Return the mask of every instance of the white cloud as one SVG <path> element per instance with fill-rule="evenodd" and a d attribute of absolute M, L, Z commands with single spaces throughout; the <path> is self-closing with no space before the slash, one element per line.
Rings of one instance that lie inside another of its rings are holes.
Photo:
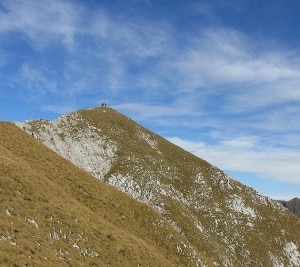
<path fill-rule="evenodd" d="M 202 142 L 197 142 L 185 140 L 177 137 L 169 137 L 168 140 L 198 156 L 210 162 L 220 168 L 232 171 L 247 172 L 260 174 L 269 179 L 275 179 L 289 183 L 300 184 L 300 176 L 299 178 L 300 168 L 299 164 L 300 158 L 300 153 L 296 150 L 281 148 L 275 148 L 262 146 L 257 137 L 251 137 L 240 139 L 225 140 L 213 145 Z"/>
<path fill-rule="evenodd" d="M 242 112 L 248 113 L 254 111 L 264 108 L 285 104 L 291 101 L 300 101 L 300 66 L 297 53 L 289 53 L 289 51 L 280 51 L 275 47 L 260 47 L 260 41 L 254 40 L 250 37 L 232 29 L 216 28 L 210 28 L 199 32 L 195 35 L 191 36 L 191 39 L 183 49 L 170 49 L 169 53 L 158 65 L 160 72 L 155 76 L 156 80 L 155 83 L 150 75 L 148 80 L 159 88 L 163 88 L 164 83 L 171 87 L 174 94 L 183 93 L 190 99 L 190 105 L 199 107 L 206 106 L 211 100 L 217 103 L 215 111 L 224 114 L 238 114 Z"/>
<path fill-rule="evenodd" d="M 30 89 L 31 93 L 38 96 L 39 94 L 43 94 L 46 92 L 44 91 L 49 91 L 53 93 L 57 91 L 57 85 L 55 81 L 50 79 L 49 70 L 42 70 L 41 66 L 39 69 L 34 66 L 32 66 L 28 64 L 24 64 L 22 67 L 21 72 L 22 80 L 26 82 L 26 87 Z"/>
<path fill-rule="evenodd" d="M 228 97 L 223 110 L 239 112 L 266 105 L 291 100 L 300 99 L 298 85 L 300 81 L 300 68 L 298 60 L 299 56 L 264 48 L 260 49 L 259 42 L 235 30 L 218 27 L 203 29 L 197 32 L 187 33 L 188 39 L 184 46 L 178 47 L 177 42 L 181 38 L 170 24 L 164 21 L 154 21 L 139 19 L 113 14 L 103 9 L 99 8 L 92 11 L 74 2 L 53 0 L 55 1 L 38 2 L 30 0 L 25 2 L 21 1 L 4 1 L 3 4 L 7 11 L 2 13 L 0 21 L 0 32 L 19 31 L 28 37 L 33 46 L 45 47 L 45 45 L 60 42 L 70 49 L 71 53 L 65 60 L 66 66 L 63 75 L 68 75 L 70 64 L 75 78 L 83 77 L 82 84 L 86 83 L 90 87 L 88 76 L 93 73 L 93 81 L 103 88 L 110 90 L 115 93 L 129 90 L 133 87 L 140 88 L 145 95 L 150 92 L 167 93 L 176 98 L 178 93 L 199 94 L 212 96 L 224 92 Z M 72 91 L 72 87 L 68 85 L 68 90 Z M 196 102 L 200 98 L 195 97 Z"/>
<path fill-rule="evenodd" d="M 184 107 L 177 107 L 162 105 L 150 105 L 135 103 L 127 103 L 125 104 L 113 105 L 114 108 L 118 110 L 135 114 L 139 119 L 155 118 L 162 117 L 169 117 L 167 116 L 177 117 L 185 115 L 190 115 L 194 112 Z"/>
<path fill-rule="evenodd" d="M 56 70 L 55 62 L 47 63 L 62 80 L 66 81 L 66 86 L 62 90 L 77 94 L 79 90 L 75 90 L 72 81 L 77 79 L 77 84 L 82 84 L 82 91 L 96 86 L 102 90 L 109 90 L 114 94 L 132 87 L 139 87 L 146 91 L 150 91 L 157 85 L 162 83 L 155 77 L 160 70 L 155 70 L 158 61 L 167 53 L 171 45 L 170 28 L 167 23 L 160 21 L 149 21 L 141 19 L 130 18 L 117 14 L 110 13 L 100 8 L 89 10 L 85 7 L 74 2 L 57 0 L 40 2 L 30 0 L 26 1 L 4 1 L 5 12 L 2 12 L 0 22 L 0 33 L 20 33 L 27 37 L 22 41 L 30 44 L 33 48 L 38 50 L 39 56 L 25 59 L 35 65 L 38 70 L 40 61 L 45 59 L 49 50 L 58 48 L 63 49 L 67 47 L 67 51 L 59 51 L 57 60 L 61 65 L 60 69 Z M 152 78 L 153 86 L 149 87 L 149 82 Z M 144 73 L 152 73 L 150 78 Z M 64 46 L 59 48 L 58 44 Z M 37 51 L 30 51 L 31 54 Z"/>
<path fill-rule="evenodd" d="M 32 40 L 32 44 L 42 48 L 51 41 L 60 41 L 67 46 L 72 46 L 74 42 L 74 36 L 76 32 L 78 17 L 80 17 L 81 9 L 78 5 L 75 6 L 65 1 L 52 0 L 40 1 L 35 1 L 31 0 L 25 1 L 15 0 L 17 1 L 3 1 L 3 5 L 6 11 L 1 13 L 0 24 L 0 32 L 16 31 L 25 34 L 28 38 Z"/>
<path fill-rule="evenodd" d="M 184 41 L 185 45 L 178 47 L 177 42 L 184 40 L 167 21 L 154 21 L 138 18 L 129 18 L 124 15 L 111 13 L 101 8 L 89 10 L 84 6 L 77 3 L 68 1 L 48 0 L 41 2 L 30 0 L 24 2 L 19 0 L 11 1 L 2 2 L 6 10 L 0 18 L 0 32 L 21 32 L 30 39 L 32 45 L 44 48 L 49 44 L 55 44 L 60 43 L 70 49 L 73 62 L 82 70 L 81 64 L 85 63 L 84 58 L 95 63 L 89 64 L 84 72 L 89 72 L 98 67 L 99 83 L 115 92 L 121 91 L 133 86 L 139 87 L 145 91 L 166 91 L 172 89 L 173 93 L 183 92 L 188 93 L 195 93 L 201 90 L 213 94 L 217 91 L 224 91 L 226 86 L 237 88 L 243 93 L 237 97 L 233 96 L 227 107 L 245 109 L 267 103 L 271 104 L 279 99 L 286 100 L 288 96 L 300 98 L 296 93 L 300 79 L 300 68 L 297 54 L 291 55 L 285 51 L 279 51 L 272 47 L 263 46 L 261 42 L 232 29 L 217 27 L 212 27 L 194 32 L 187 32 L 184 36 L 189 39 Z M 211 5 L 200 5 L 200 12 L 211 9 Z"/>
<path fill-rule="evenodd" d="M 284 51 L 279 53 L 271 48 L 269 50 L 258 47 L 259 43 L 249 37 L 244 35 L 237 31 L 231 29 L 217 28 L 212 28 L 201 31 L 197 36 L 193 36 L 194 40 L 191 46 L 179 53 L 169 67 L 179 76 L 175 76 L 179 89 L 183 89 L 187 91 L 195 91 L 202 87 L 218 87 L 218 90 L 226 85 L 237 87 L 242 91 L 254 91 L 256 94 L 270 88 L 270 85 L 279 85 L 281 89 L 292 90 L 286 87 L 286 83 L 296 82 L 300 82 L 300 66 L 294 55 L 284 54 Z"/>
<path fill-rule="evenodd" d="M 74 49 L 84 52 L 81 40 L 87 38 L 92 38 L 91 42 L 83 42 L 87 49 L 91 49 L 90 43 L 96 44 L 92 48 L 93 53 L 104 55 L 109 51 L 108 57 L 112 55 L 122 57 L 128 55 L 142 58 L 151 56 L 155 56 L 167 50 L 168 38 L 167 32 L 169 29 L 166 23 L 142 20 L 137 21 L 133 18 L 124 17 L 117 14 L 109 13 L 100 7 L 93 10 L 89 10 L 84 6 L 75 2 L 56 0 L 46 0 L 42 2 L 33 0 L 23 1 L 19 0 L 13 1 L 4 0 L 3 5 L 5 9 L 0 18 L 0 33 L 11 32 L 19 32 L 28 37 L 32 45 L 41 48 L 47 48 L 47 45 L 61 43 L 75 53 Z"/>
<path fill-rule="evenodd" d="M 43 107 L 43 111 L 48 111 L 56 113 L 62 115 L 60 114 L 65 114 L 76 110 L 76 107 L 73 105 L 64 105 L 58 106 L 60 105 L 54 106 L 52 106 L 48 105 L 50 106 L 45 106 Z"/>

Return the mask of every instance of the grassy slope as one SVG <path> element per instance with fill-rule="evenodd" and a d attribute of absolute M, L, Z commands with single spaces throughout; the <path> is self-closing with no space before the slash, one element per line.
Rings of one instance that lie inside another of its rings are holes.
<path fill-rule="evenodd" d="M 143 266 L 171 266 L 181 264 L 186 265 L 185 258 L 180 258 L 176 253 L 175 243 L 180 241 L 180 237 L 167 225 L 161 217 L 146 205 L 137 202 L 120 192 L 100 181 L 96 183 L 94 178 L 66 161 L 12 124 L 0 122 L 0 234 L 0 266 L 22 266 L 26 264 L 33 266 L 79 266 L 82 262 L 83 266 L 103 266 L 107 264 L 114 266 L 135 266 L 139 264 Z M 158 227 L 159 222 L 164 226 Z"/>

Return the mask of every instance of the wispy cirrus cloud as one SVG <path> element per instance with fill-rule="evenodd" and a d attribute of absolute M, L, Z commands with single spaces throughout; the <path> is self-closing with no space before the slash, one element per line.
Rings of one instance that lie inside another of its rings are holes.
<path fill-rule="evenodd" d="M 300 155 L 297 150 L 292 150 L 292 149 L 261 146 L 259 138 L 255 137 L 247 137 L 236 139 L 222 140 L 215 144 L 211 145 L 204 142 L 190 141 L 175 137 L 170 137 L 168 140 L 184 148 L 194 154 L 209 161 L 213 164 L 223 169 L 239 171 L 240 172 L 256 173 L 261 175 L 267 179 L 275 179 L 300 185 L 300 179 L 299 177 L 300 167 L 298 163 L 300 159 Z"/>
<path fill-rule="evenodd" d="M 50 106 L 45 106 L 43 107 L 43 111 L 48 111 L 53 112 L 57 114 L 64 114 L 74 111 L 75 107 L 72 105 L 67 105 L 59 106 L 61 105 L 54 106 L 48 105 Z"/>
<path fill-rule="evenodd" d="M 49 1 L 47 0 L 42 2 L 34 1 L 8 1 L 4 0 L 2 3 L 4 10 L 1 15 L 0 22 L 0 32 L 7 32 L 12 31 L 19 32 L 23 34 L 34 42 L 32 44 L 39 46 L 41 48 L 48 44 L 51 42 L 61 41 L 64 45 L 71 46 L 74 42 L 74 36 L 77 30 L 78 25 L 78 17 L 80 17 L 80 6 L 75 6 L 66 1 Z"/>
<path fill-rule="evenodd" d="M 276 46 L 269 47 L 262 42 L 233 29 L 221 27 L 210 27 L 186 33 L 183 37 L 179 36 L 171 24 L 166 21 L 152 21 L 148 19 L 134 18 L 129 18 L 121 14 L 114 14 L 102 8 L 90 10 L 77 2 L 65 1 L 48 1 L 41 3 L 31 0 L 26 2 L 20 1 L 3 1 L 4 10 L 1 15 L 0 24 L 0 32 L 19 32 L 27 36 L 32 45 L 42 43 L 55 44 L 60 42 L 64 46 L 73 48 L 72 59 L 79 66 L 83 58 L 93 59 L 109 69 L 119 81 L 115 87 L 126 87 L 130 84 L 136 84 L 146 90 L 148 83 L 152 90 L 159 90 L 167 83 L 174 86 L 177 91 L 190 92 L 197 91 L 204 87 L 208 91 L 223 90 L 224 85 L 241 86 L 246 91 L 252 91 L 254 86 L 259 86 L 256 93 L 268 85 L 297 82 L 299 78 L 299 55 L 291 54 L 287 51 L 278 51 Z M 95 64 L 91 64 L 87 71 L 98 66 Z M 185 38 L 184 45 L 176 45 Z M 206 9 L 211 9 L 211 5 L 205 4 Z M 107 75 L 106 80 L 114 80 Z"/>
<path fill-rule="evenodd" d="M 186 107 L 178 106 L 174 106 L 152 105 L 148 105 L 136 103 L 127 103 L 125 104 L 113 105 L 113 107 L 119 110 L 132 113 L 138 118 L 141 119 L 153 118 L 158 117 L 178 117 L 186 115 L 196 115 L 197 113 L 191 110 Z"/>
<path fill-rule="evenodd" d="M 298 87 L 300 76 L 298 56 L 293 54 L 278 52 L 274 49 L 264 48 L 257 53 L 260 42 L 235 30 L 221 27 L 212 27 L 184 35 L 189 38 L 182 47 L 176 44 L 180 38 L 176 33 L 171 24 L 165 21 L 155 21 L 136 19 L 112 14 L 104 9 L 88 10 L 82 5 L 75 2 L 63 1 L 50 1 L 45 4 L 29 1 L 25 2 L 19 1 L 3 1 L 6 10 L 2 14 L 0 22 L 0 32 L 6 32 L 17 31 L 27 36 L 33 45 L 59 42 L 70 50 L 68 55 L 64 60 L 58 74 L 63 80 L 73 74 L 74 79 L 78 78 L 80 73 L 82 87 L 81 91 L 98 86 L 104 90 L 110 90 L 114 93 L 122 91 L 127 91 L 134 87 L 147 94 L 151 91 L 152 96 L 154 91 L 168 93 L 172 97 L 176 97 L 181 93 L 195 94 L 195 102 L 208 97 L 218 97 L 223 107 L 222 112 L 254 108 L 275 102 L 299 98 Z M 79 93 L 73 86 L 66 86 L 70 92 Z M 222 98 L 222 92 L 226 95 L 226 99 Z M 286 93 L 281 92 L 284 87 Z"/>
<path fill-rule="evenodd" d="M 24 66 L 19 66 L 19 72 L 14 73 L 14 77 L 25 87 L 30 87 L 34 76 L 24 75 L 24 70 L 30 64 L 33 73 L 33 69 L 41 74 L 40 65 L 44 64 L 44 77 L 48 76 L 47 70 L 52 70 L 59 81 L 63 81 L 65 87 L 61 86 L 59 94 L 78 96 L 82 92 L 94 90 L 103 93 L 108 90 L 114 94 L 132 87 L 142 87 L 144 91 L 147 85 L 142 84 L 146 81 L 138 78 L 151 68 L 144 65 L 149 61 L 149 67 L 155 62 L 157 57 L 165 53 L 169 44 L 169 29 L 167 23 L 151 22 L 145 20 L 139 21 L 117 14 L 110 13 L 101 8 L 89 10 L 76 2 L 66 1 L 48 1 L 41 3 L 31 0 L 26 2 L 20 1 L 3 1 L 4 11 L 2 11 L 0 22 L 0 34 L 18 33 L 28 38 L 19 41 L 30 45 L 33 50 L 23 51 L 28 54 L 25 60 Z M 39 90 L 50 90 L 53 86 L 53 81 L 49 78 L 49 84 L 43 83 Z M 39 57 L 31 57 L 38 49 Z M 57 57 L 57 60 L 47 60 L 49 56 Z M 55 49 L 62 49 L 62 52 L 55 53 Z M 20 60 L 14 57 L 10 63 Z M 77 81 L 75 87 L 73 81 Z"/>
<path fill-rule="evenodd" d="M 57 83 L 50 77 L 52 76 L 49 70 L 45 69 L 42 69 L 42 67 L 36 68 L 36 66 L 32 66 L 29 64 L 24 63 L 22 66 L 21 72 L 22 80 L 26 82 L 25 87 L 35 89 L 33 90 L 39 94 L 43 94 L 45 89 L 50 92 L 55 93 L 57 92 Z"/>
<path fill-rule="evenodd" d="M 178 136 L 169 139 L 222 168 L 243 171 L 252 171 L 281 180 L 297 183 L 299 139 L 300 128 L 297 121 L 300 113 L 300 50 L 291 50 L 282 43 L 249 34 L 223 24 L 218 10 L 234 10 L 235 15 L 251 6 L 247 1 L 238 1 L 234 3 L 208 2 L 181 4 L 174 11 L 182 11 L 182 16 L 158 16 L 149 11 L 157 10 L 152 2 L 143 6 L 148 12 L 139 14 L 134 4 L 128 9 L 89 1 L 50 0 L 40 1 L 2 0 L 0 4 L 0 48 L 0 79 L 2 99 L 8 98 L 33 103 L 41 110 L 59 114 L 105 102 L 135 119 L 148 122 L 167 136 Z M 194 23 L 186 23 L 187 18 Z M 124 7 L 129 4 L 119 4 Z"/>
<path fill-rule="evenodd" d="M 196 90 L 202 86 L 231 85 L 243 87 L 247 90 L 251 86 L 258 86 L 263 87 L 272 84 L 287 82 L 294 80 L 298 81 L 300 79 L 299 62 L 295 56 L 281 51 L 277 53 L 276 47 L 267 49 L 267 47 L 260 47 L 260 42 L 235 30 L 224 28 L 212 28 L 203 30 L 193 37 L 190 46 L 179 54 L 172 63 L 172 67 L 182 80 L 181 87 L 187 90 Z"/>

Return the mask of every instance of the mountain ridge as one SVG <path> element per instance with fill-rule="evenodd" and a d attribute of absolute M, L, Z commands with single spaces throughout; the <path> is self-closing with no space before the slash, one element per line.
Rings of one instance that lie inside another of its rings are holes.
<path fill-rule="evenodd" d="M 87 110 L 82 110 L 65 115 L 54 121 L 30 121 L 16 124 L 30 134 L 33 133 L 36 138 L 54 151 L 101 180 L 114 186 L 139 201 L 146 203 L 162 216 L 174 230 L 187 240 L 178 247 L 179 251 L 189 247 L 193 252 L 189 258 L 194 266 L 204 266 L 209 262 L 217 266 L 278 266 L 282 265 L 293 266 L 300 264 L 299 244 L 300 234 L 298 221 L 278 203 L 259 194 L 254 190 L 241 184 L 224 173 L 220 169 L 172 144 L 119 113 L 109 108 L 95 108 Z M 197 262 L 197 255 L 206 255 L 206 264 L 203 257 Z"/>

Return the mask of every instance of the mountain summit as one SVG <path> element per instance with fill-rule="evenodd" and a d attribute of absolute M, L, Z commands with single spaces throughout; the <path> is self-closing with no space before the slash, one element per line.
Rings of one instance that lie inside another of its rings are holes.
<path fill-rule="evenodd" d="M 278 203 L 247 187 L 225 174 L 218 168 L 178 147 L 134 122 L 111 108 L 101 107 L 69 113 L 53 121 L 39 120 L 16 123 L 21 129 L 34 137 L 56 153 L 101 181 L 94 180 L 95 187 L 105 182 L 124 192 L 136 200 L 152 208 L 151 211 L 163 219 L 152 223 L 161 230 L 168 226 L 172 231 L 162 243 L 156 242 L 155 246 L 164 248 L 169 244 L 176 244 L 176 254 L 182 258 L 176 263 L 171 261 L 170 266 L 294 266 L 300 266 L 300 221 Z M 123 212 L 122 203 L 118 203 L 120 212 Z M 148 266 L 161 266 L 150 262 Z M 174 252 L 170 247 L 170 256 Z"/>

